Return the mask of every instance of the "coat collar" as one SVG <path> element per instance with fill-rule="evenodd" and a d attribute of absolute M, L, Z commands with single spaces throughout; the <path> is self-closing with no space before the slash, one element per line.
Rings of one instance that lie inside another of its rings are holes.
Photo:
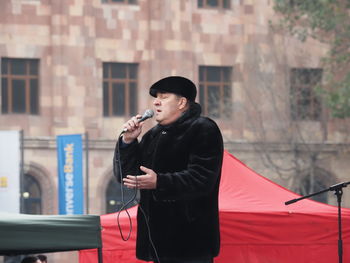
<path fill-rule="evenodd" d="M 172 131 L 181 130 L 187 126 L 200 116 L 201 112 L 201 107 L 198 103 L 194 102 L 190 102 L 190 106 L 188 110 L 183 113 L 176 121 L 170 124 L 166 125 L 161 125 L 159 124 L 154 127 L 156 133 L 160 132 L 161 131 Z"/>

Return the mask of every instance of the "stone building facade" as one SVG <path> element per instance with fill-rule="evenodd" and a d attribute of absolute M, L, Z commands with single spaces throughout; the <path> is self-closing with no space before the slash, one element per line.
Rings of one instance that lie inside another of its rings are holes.
<path fill-rule="evenodd" d="M 273 10 L 273 0 L 59 0 L 2 0 L 0 4 L 0 49 L 2 80 L 0 124 L 1 130 L 24 130 L 24 172 L 39 185 L 41 214 L 57 214 L 57 179 L 56 136 L 63 134 L 88 134 L 89 166 L 89 214 L 103 214 L 108 212 L 107 192 L 112 176 L 112 158 L 116 138 L 130 115 L 137 112 L 141 113 L 152 105 L 152 100 L 148 93 L 149 86 L 160 78 L 171 75 L 181 75 L 192 79 L 198 86 L 198 101 L 202 103 L 204 114 L 213 117 L 218 123 L 223 133 L 226 149 L 261 174 L 286 187 L 297 191 L 310 173 L 314 176 L 312 181 L 307 181 L 308 189 L 318 189 L 311 185 L 321 181 L 321 186 L 349 180 L 348 121 L 332 119 L 324 106 L 315 102 L 309 92 L 303 103 L 292 99 L 293 73 L 307 76 L 311 72 L 322 72 L 321 57 L 328 51 L 326 46 L 311 40 L 303 43 L 271 27 L 278 19 Z M 307 113 L 301 117 L 294 115 L 291 111 L 306 104 Z M 52 262 L 71 257 L 70 253 L 63 255 L 54 255 Z M 344 206 L 350 207 L 350 193 L 344 192 Z M 149 119 L 144 127 L 149 128 L 156 123 Z M 18 75 L 23 76 L 23 81 L 15 82 Z M 328 202 L 334 204 L 334 199 L 330 193 Z M 317 182 L 317 176 L 323 177 Z"/>

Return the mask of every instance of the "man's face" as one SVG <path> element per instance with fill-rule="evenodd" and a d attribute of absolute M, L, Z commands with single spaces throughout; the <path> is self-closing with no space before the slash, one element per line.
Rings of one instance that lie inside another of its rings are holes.
<path fill-rule="evenodd" d="M 167 125 L 172 123 L 178 119 L 181 115 L 183 111 L 183 99 L 185 98 L 182 98 L 175 94 L 171 93 L 167 93 L 157 92 L 157 95 L 153 102 L 153 105 L 155 113 L 155 118 L 158 123 L 162 125 Z"/>

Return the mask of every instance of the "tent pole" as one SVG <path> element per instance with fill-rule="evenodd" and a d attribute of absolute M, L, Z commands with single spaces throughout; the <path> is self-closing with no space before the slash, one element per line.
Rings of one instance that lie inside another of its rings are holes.
<path fill-rule="evenodd" d="M 89 135 L 87 131 L 85 134 L 85 159 L 86 157 L 85 164 L 85 168 L 86 166 L 85 173 L 85 191 L 86 209 L 86 214 L 89 214 Z"/>
<path fill-rule="evenodd" d="M 24 200 L 23 196 L 24 190 L 24 130 L 20 130 L 20 211 L 18 212 L 23 213 L 25 212 L 24 205 Z"/>
<path fill-rule="evenodd" d="M 98 263 L 103 263 L 102 248 L 98 248 Z"/>

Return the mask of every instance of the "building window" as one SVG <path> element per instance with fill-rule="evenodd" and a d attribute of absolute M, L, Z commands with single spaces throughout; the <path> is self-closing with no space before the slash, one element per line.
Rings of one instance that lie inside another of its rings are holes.
<path fill-rule="evenodd" d="M 318 192 L 327 188 L 335 183 L 334 177 L 328 172 L 323 169 L 316 166 L 313 170 L 312 174 L 309 169 L 300 172 L 299 180 L 296 180 L 296 186 L 293 190 L 302 196 Z M 311 197 L 313 200 L 324 203 L 328 203 L 333 193 L 329 192 L 321 194 Z"/>
<path fill-rule="evenodd" d="M 23 204 L 22 213 L 29 214 L 42 214 L 41 190 L 40 184 L 38 182 L 33 176 L 29 174 L 25 174 L 24 177 L 22 199 L 23 197 Z"/>
<path fill-rule="evenodd" d="M 1 63 L 1 109 L 3 114 L 16 113 L 21 113 L 37 115 L 39 112 L 39 59 L 20 59 L 2 58 Z"/>
<path fill-rule="evenodd" d="M 102 3 L 115 3 L 130 4 L 137 4 L 137 0 L 102 0 Z"/>
<path fill-rule="evenodd" d="M 294 0 L 290 0 L 286 3 L 290 6 L 289 7 L 293 8 L 298 7 L 300 7 L 302 4 L 302 2 Z"/>
<path fill-rule="evenodd" d="M 226 9 L 230 9 L 230 1 L 232 0 L 198 0 L 198 7 L 201 8 L 217 8 Z"/>
<path fill-rule="evenodd" d="M 291 115 L 293 120 L 319 120 L 321 115 L 321 105 L 320 100 L 317 95 L 315 91 L 316 86 L 321 83 L 322 75 L 322 69 L 295 68 L 291 69 Z"/>
<path fill-rule="evenodd" d="M 199 83 L 200 103 L 202 106 L 203 113 L 207 116 L 214 118 L 229 119 L 232 114 L 232 107 L 231 109 L 232 101 L 232 67 L 200 66 L 199 69 Z"/>
<path fill-rule="evenodd" d="M 136 115 L 137 109 L 137 64 L 115 63 L 103 63 L 103 112 L 104 116 L 131 116 Z"/>
<path fill-rule="evenodd" d="M 120 183 L 118 183 L 114 176 L 110 181 L 107 188 L 106 193 L 106 213 L 112 213 L 117 212 L 123 207 L 123 203 L 121 187 Z M 129 208 L 138 204 L 139 196 L 137 192 L 136 198 L 134 201 L 133 199 L 135 195 L 135 191 L 134 189 L 130 189 L 123 186 L 123 195 L 125 207 L 123 208 Z"/>

